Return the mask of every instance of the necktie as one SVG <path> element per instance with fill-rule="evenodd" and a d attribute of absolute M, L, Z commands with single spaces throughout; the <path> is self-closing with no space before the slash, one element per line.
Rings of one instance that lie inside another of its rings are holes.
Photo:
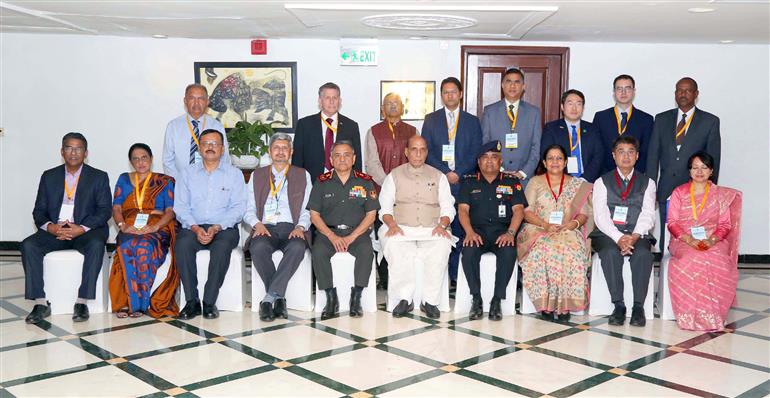
<path fill-rule="evenodd" d="M 686 121 L 687 115 L 683 113 L 682 118 L 676 127 L 675 136 L 676 145 L 678 146 L 682 145 L 683 140 L 684 138 L 685 132 L 681 132 L 683 133 L 678 135 L 679 131 L 683 130 L 686 124 Z"/>
<path fill-rule="evenodd" d="M 622 180 L 623 190 L 627 189 L 629 182 L 629 180 L 628 179 L 624 177 Z"/>
<path fill-rule="evenodd" d="M 455 127 L 455 116 L 454 112 L 450 112 L 449 115 L 449 125 L 448 130 L 451 132 Z M 453 137 L 450 137 L 450 145 Z M 454 131 L 454 134 L 456 134 L 456 131 Z"/>
<path fill-rule="evenodd" d="M 621 131 L 623 131 L 626 127 L 628 120 L 628 113 L 626 112 L 622 112 L 621 115 Z"/>
<path fill-rule="evenodd" d="M 332 166 L 330 158 L 331 154 L 331 149 L 334 142 L 334 132 L 328 125 L 325 134 L 325 167 L 327 170 L 331 170 Z M 331 126 L 334 120 L 331 118 L 327 118 L 326 121 Z"/>
<path fill-rule="evenodd" d="M 572 145 L 576 148 L 570 148 L 570 152 L 575 152 L 573 151 L 577 149 L 579 143 L 578 142 L 578 138 L 577 134 L 576 127 L 575 125 L 571 125 Z"/>
<path fill-rule="evenodd" d="M 196 120 L 192 120 L 191 122 L 193 126 L 193 131 L 196 138 L 194 140 L 191 136 L 191 140 L 190 157 L 189 164 L 195 164 L 195 155 L 198 151 L 198 146 L 195 140 L 200 140 L 199 122 Z"/>
<path fill-rule="evenodd" d="M 511 117 L 515 117 L 514 109 L 514 105 L 512 104 L 511 103 L 508 107 L 510 114 Z"/>

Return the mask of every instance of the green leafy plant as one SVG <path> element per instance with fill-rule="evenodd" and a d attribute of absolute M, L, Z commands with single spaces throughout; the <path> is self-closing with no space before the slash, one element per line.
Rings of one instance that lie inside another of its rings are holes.
<path fill-rule="evenodd" d="M 250 155 L 255 156 L 258 158 L 267 153 L 269 148 L 268 143 L 270 138 L 274 133 L 272 126 L 258 121 L 251 123 L 244 121 L 238 121 L 236 125 L 227 132 L 228 141 L 230 154 L 237 156 Z"/>

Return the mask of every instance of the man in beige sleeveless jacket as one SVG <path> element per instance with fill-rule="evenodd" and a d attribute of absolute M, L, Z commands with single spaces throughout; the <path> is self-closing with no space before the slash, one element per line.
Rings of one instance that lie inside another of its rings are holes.
<path fill-rule="evenodd" d="M 411 301 L 415 290 L 415 262 L 418 258 L 424 263 L 421 310 L 430 318 L 437 318 L 441 315 L 437 307 L 441 299 L 441 287 L 447 267 L 449 255 L 456 239 L 447 230 L 455 214 L 454 199 L 446 176 L 434 167 L 425 164 L 428 150 L 425 140 L 418 135 L 409 139 L 406 151 L 408 162 L 393 169 L 383 182 L 380 198 L 381 209 L 380 216 L 384 224 L 380 230 L 384 254 L 390 266 L 388 295 L 399 299 L 399 303 L 393 310 L 393 317 L 400 317 L 411 311 L 414 305 Z"/>

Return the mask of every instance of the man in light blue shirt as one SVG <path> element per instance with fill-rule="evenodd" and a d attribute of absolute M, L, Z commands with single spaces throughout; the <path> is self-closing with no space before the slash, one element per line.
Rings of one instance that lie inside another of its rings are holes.
<path fill-rule="evenodd" d="M 269 150 L 272 164 L 259 168 L 253 172 L 248 188 L 248 205 L 243 221 L 252 227 L 252 233 L 245 247 L 250 251 L 253 264 L 265 287 L 266 294 L 260 303 L 260 320 L 271 321 L 277 318 L 288 318 L 285 294 L 289 280 L 296 271 L 304 257 L 310 241 L 310 212 L 306 209 L 312 186 L 310 175 L 306 170 L 289 164 L 292 153 L 292 136 L 285 133 L 278 133 L 270 137 Z M 277 249 L 283 251 L 283 256 L 276 270 L 272 256 Z M 251 283 L 261 283 L 255 280 Z"/>
<path fill-rule="evenodd" d="M 179 315 L 179 319 L 191 319 L 202 313 L 206 319 L 218 318 L 218 311 L 215 304 L 230 262 L 231 251 L 239 244 L 238 224 L 244 215 L 246 199 L 242 172 L 222 159 L 225 151 L 223 133 L 213 129 L 207 129 L 200 135 L 200 151 L 202 162 L 192 165 L 185 169 L 175 188 L 175 197 L 174 210 L 182 228 L 177 236 L 174 251 L 177 265 L 187 301 L 185 306 Z M 204 291 L 202 309 L 198 289 L 196 255 L 199 250 L 210 250 L 210 260 L 207 279 Z"/>
<path fill-rule="evenodd" d="M 206 114 L 209 102 L 208 93 L 205 86 L 198 84 L 191 84 L 186 87 L 184 101 L 186 113 L 170 121 L 166 128 L 163 152 L 163 166 L 165 174 L 169 175 L 175 178 L 180 178 L 184 170 L 191 164 L 201 163 L 201 156 L 198 146 L 200 139 L 200 133 L 208 129 L 218 130 L 223 135 L 225 148 L 223 161 L 229 164 L 230 160 L 227 149 L 227 141 L 223 125 L 216 119 Z"/>

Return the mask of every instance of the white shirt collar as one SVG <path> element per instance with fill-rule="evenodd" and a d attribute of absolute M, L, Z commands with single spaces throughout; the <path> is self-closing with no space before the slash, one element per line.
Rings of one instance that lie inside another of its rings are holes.
<path fill-rule="evenodd" d="M 325 120 L 329 118 L 333 119 L 332 125 L 334 125 L 337 121 L 338 117 L 338 113 L 333 114 L 335 115 L 327 116 L 322 110 L 321 115 L 321 117 Z"/>
<path fill-rule="evenodd" d="M 449 115 L 454 115 L 456 118 L 459 113 L 459 104 L 458 106 L 455 110 L 451 111 L 448 108 L 444 107 L 446 116 L 448 118 L 451 116 Z"/>
<path fill-rule="evenodd" d="M 513 102 L 508 101 L 510 100 L 505 99 L 506 106 L 506 110 L 508 110 L 511 104 L 512 105 L 515 113 L 518 110 L 521 100 L 519 99 Z"/>
<path fill-rule="evenodd" d="M 620 175 L 621 179 L 624 179 L 629 180 L 632 178 L 634 171 L 633 167 L 631 171 L 627 176 L 624 176 L 623 172 L 617 167 L 616 168 L 618 175 Z"/>
<path fill-rule="evenodd" d="M 564 121 L 568 128 L 568 130 L 571 134 L 571 127 L 572 125 L 576 126 L 576 131 L 580 131 L 580 120 L 574 123 L 570 122 L 565 119 L 564 120 Z"/>
<path fill-rule="evenodd" d="M 677 108 L 677 123 L 682 120 L 682 115 L 686 115 L 687 118 L 689 118 L 694 112 L 696 108 L 694 105 L 691 109 L 686 112 L 686 113 L 681 110 L 681 108 Z"/>
<path fill-rule="evenodd" d="M 622 105 L 616 103 L 616 107 L 617 107 L 619 113 L 626 112 L 626 113 L 630 110 L 633 105 L 631 104 L 626 108 L 624 109 Z"/>

